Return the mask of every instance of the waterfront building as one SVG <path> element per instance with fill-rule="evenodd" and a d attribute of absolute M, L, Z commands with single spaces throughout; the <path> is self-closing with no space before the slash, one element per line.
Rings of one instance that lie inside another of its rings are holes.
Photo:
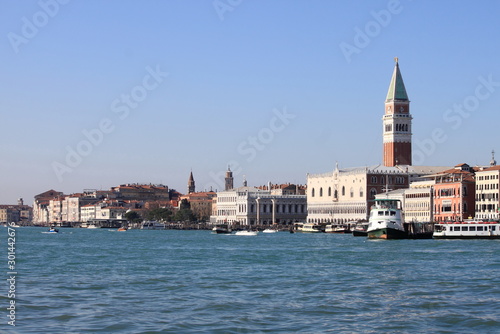
<path fill-rule="evenodd" d="M 80 211 L 81 221 L 83 222 L 87 222 L 90 220 L 96 219 L 96 207 L 99 205 L 93 204 L 89 204 L 81 207 Z"/>
<path fill-rule="evenodd" d="M 168 187 L 163 185 L 131 184 L 124 184 L 119 186 L 111 188 L 111 191 L 115 193 L 117 199 L 128 200 L 170 200 Z"/>
<path fill-rule="evenodd" d="M 434 200 L 433 217 L 434 221 L 461 221 L 474 218 L 475 214 L 475 180 L 474 175 L 476 171 L 467 164 L 463 163 L 458 165 L 453 168 L 434 175 L 427 176 L 435 181 L 434 190 Z"/>
<path fill-rule="evenodd" d="M 19 207 L 15 205 L 0 205 L 0 223 L 4 224 L 13 222 L 16 223 L 20 222 L 21 218 L 20 211 Z"/>
<path fill-rule="evenodd" d="M 420 222 L 424 223 L 433 221 L 433 197 L 435 181 L 419 181 L 410 183 L 410 188 L 405 191 L 403 208 L 405 220 L 407 222 Z"/>
<path fill-rule="evenodd" d="M 293 225 L 294 222 L 303 222 L 307 216 L 307 199 L 306 195 L 284 195 L 272 194 L 270 190 L 265 190 L 244 185 L 244 186 L 226 191 L 218 192 L 215 201 L 215 214 L 211 218 L 211 223 L 234 223 L 247 226 L 280 224 L 281 225 Z"/>
<path fill-rule="evenodd" d="M 49 208 L 50 200 L 55 197 L 63 196 L 63 193 L 52 189 L 39 194 L 34 197 L 33 210 L 32 222 L 36 225 L 44 224 L 42 225 L 48 225 L 50 221 L 49 214 Z"/>
<path fill-rule="evenodd" d="M 185 199 L 190 203 L 190 208 L 194 215 L 199 219 L 208 220 L 212 213 L 212 208 L 213 200 L 218 194 L 210 190 L 210 192 L 194 192 L 184 195 L 180 197 L 179 206 L 182 200 Z"/>
<path fill-rule="evenodd" d="M 385 114 L 383 117 L 383 162 L 384 166 L 392 167 L 399 165 L 412 165 L 412 144 L 411 140 L 412 132 L 412 117 L 410 113 L 410 103 L 398 64 L 398 58 L 395 58 L 395 65 L 388 92 L 385 103 Z"/>
<path fill-rule="evenodd" d="M 493 157 L 490 167 L 478 170 L 475 175 L 476 185 L 476 198 L 475 202 L 476 218 L 481 219 L 499 220 L 500 218 L 499 212 L 500 208 L 500 191 L 499 187 L 500 181 L 500 166 L 496 166 L 496 162 Z"/>
<path fill-rule="evenodd" d="M 376 195 L 384 192 L 387 187 L 394 189 L 407 188 L 409 183 L 409 174 L 405 168 L 395 167 L 389 167 L 378 165 L 377 166 L 346 168 L 341 169 L 337 167 L 331 172 L 320 174 L 307 174 L 307 198 L 308 214 L 307 221 L 313 223 L 343 223 L 358 220 L 367 220 L 370 208 L 373 204 Z"/>

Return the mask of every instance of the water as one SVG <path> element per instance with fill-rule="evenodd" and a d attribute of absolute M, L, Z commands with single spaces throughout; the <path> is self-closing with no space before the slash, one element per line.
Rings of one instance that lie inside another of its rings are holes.
<path fill-rule="evenodd" d="M 44 234 L 42 228 L 17 228 L 16 260 L 18 275 L 16 283 L 17 303 L 15 328 L 7 325 L 8 318 L 3 316 L 0 332 L 13 333 L 429 333 L 500 333 L 500 242 L 496 240 L 397 240 L 375 241 L 349 235 L 276 233 L 253 236 L 215 235 L 207 231 L 156 231 L 134 230 L 120 232 L 105 230 L 61 229 L 59 235 Z M 7 253 L 7 229 L 2 227 L 2 246 L 1 253 Z M 9 301 L 3 292 L 0 300 L 4 314 Z M 7 279 L 6 256 L 2 256 L 4 275 Z"/>

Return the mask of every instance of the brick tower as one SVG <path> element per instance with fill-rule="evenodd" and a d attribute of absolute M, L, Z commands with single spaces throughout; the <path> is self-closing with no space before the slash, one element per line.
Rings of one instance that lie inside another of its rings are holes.
<path fill-rule="evenodd" d="M 412 117 L 409 110 L 410 104 L 408 97 L 400 71 L 398 63 L 398 58 L 395 58 L 395 66 L 385 103 L 385 114 L 383 117 L 383 162 L 384 166 L 408 165 L 412 165 L 412 156 L 411 131 Z"/>
<path fill-rule="evenodd" d="M 195 183 L 192 171 L 191 172 L 188 181 L 188 194 L 196 192 L 195 191 Z"/>

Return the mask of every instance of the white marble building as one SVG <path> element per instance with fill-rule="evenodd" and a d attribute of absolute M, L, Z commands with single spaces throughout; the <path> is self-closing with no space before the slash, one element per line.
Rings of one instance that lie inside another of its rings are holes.
<path fill-rule="evenodd" d="M 271 191 L 258 189 L 253 187 L 244 186 L 239 188 L 218 192 L 215 204 L 214 214 L 211 218 L 211 223 L 236 223 L 242 225 L 270 225 L 274 223 L 291 225 L 295 222 L 301 222 L 305 221 L 307 214 L 307 210 L 306 195 L 279 195 L 271 194 Z"/>

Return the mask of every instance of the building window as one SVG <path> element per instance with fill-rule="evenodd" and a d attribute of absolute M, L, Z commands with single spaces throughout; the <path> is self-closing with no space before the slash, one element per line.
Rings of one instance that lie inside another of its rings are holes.
<path fill-rule="evenodd" d="M 352 187 L 350 189 L 350 196 L 351 198 L 354 197 L 354 191 Z"/>
<path fill-rule="evenodd" d="M 376 194 L 377 194 L 377 192 L 375 188 L 372 188 L 370 191 L 370 198 L 373 199 L 374 199 Z"/>
<path fill-rule="evenodd" d="M 377 177 L 375 176 L 371 176 L 371 183 L 372 183 L 376 184 L 377 182 Z"/>
<path fill-rule="evenodd" d="M 345 188 L 343 185 L 342 190 L 342 196 L 345 196 Z"/>
<path fill-rule="evenodd" d="M 320 188 L 319 195 L 321 198 L 323 195 L 323 190 L 324 189 Z"/>
<path fill-rule="evenodd" d="M 316 189 L 312 188 L 312 195 L 310 196 L 315 197 L 315 190 Z"/>
<path fill-rule="evenodd" d="M 359 192 L 360 194 L 361 199 L 364 195 L 363 188 L 360 188 Z"/>
<path fill-rule="evenodd" d="M 331 187 L 329 187 L 328 190 L 328 197 L 331 197 Z"/>

